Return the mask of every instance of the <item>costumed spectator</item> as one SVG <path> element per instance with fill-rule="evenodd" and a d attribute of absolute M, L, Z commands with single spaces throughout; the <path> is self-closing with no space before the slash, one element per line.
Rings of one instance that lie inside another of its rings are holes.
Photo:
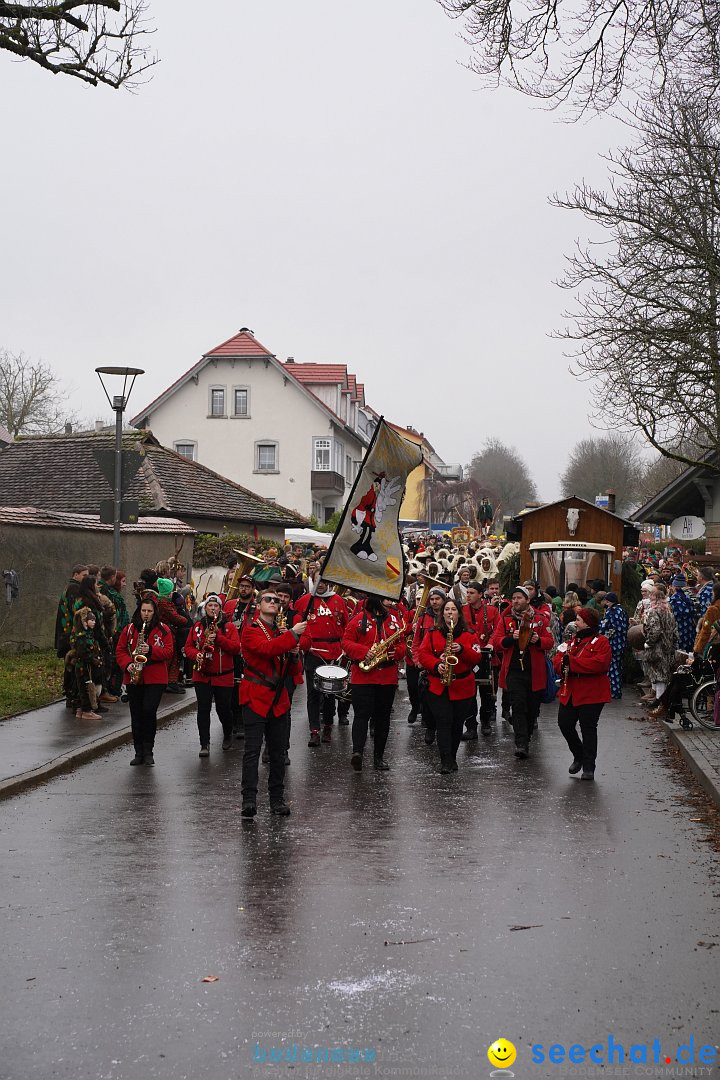
<path fill-rule="evenodd" d="M 87 576 L 87 564 L 78 564 L 72 568 L 70 578 L 59 600 L 56 617 L 54 642 L 56 653 L 59 658 L 64 659 L 70 648 L 70 639 L 73 628 L 74 612 L 74 605 L 77 598 L 81 581 Z M 66 701 L 66 708 L 76 710 L 77 706 L 74 675 L 66 666 L 64 670 L 63 691 Z"/>
<path fill-rule="evenodd" d="M 158 604 L 161 621 L 170 628 L 173 639 L 173 654 L 169 661 L 168 670 L 168 684 L 165 691 L 172 694 L 182 694 L 186 692 L 185 687 L 180 684 L 180 644 L 178 638 L 181 631 L 188 630 L 191 625 L 189 617 L 180 611 L 172 599 L 174 588 L 172 580 L 168 578 L 157 578 Z M 187 639 L 187 634 L 183 633 L 183 638 Z"/>
<path fill-rule="evenodd" d="M 561 622 L 564 631 L 570 622 L 574 622 L 576 609 L 580 606 L 578 594 L 574 591 L 565 592 L 562 602 L 561 615 Z"/>
<path fill-rule="evenodd" d="M 420 661 L 428 676 L 428 703 L 434 719 L 440 756 L 440 773 L 447 774 L 458 770 L 456 758 L 465 720 L 476 693 L 474 670 L 480 656 L 481 648 L 476 632 L 468 630 L 463 614 L 453 597 L 448 597 L 444 602 L 437 625 L 425 635 L 420 650 Z M 453 640 L 448 649 L 448 642 L 451 635 Z"/>
<path fill-rule="evenodd" d="M 699 589 L 697 594 L 698 602 L 698 618 L 703 617 L 713 600 L 713 593 L 712 589 L 714 580 L 713 568 L 708 565 L 699 569 L 698 574 Z"/>
<path fill-rule="evenodd" d="M 88 606 L 82 606 L 74 612 L 73 625 L 70 641 L 70 647 L 65 660 L 65 665 L 75 683 L 74 699 L 78 702 L 76 717 L 85 720 L 98 720 L 102 718 L 96 710 L 102 686 L 103 670 L 103 657 L 95 636 L 96 612 Z"/>
<path fill-rule="evenodd" d="M 456 603 L 460 609 L 468 602 L 467 590 L 471 580 L 471 574 L 469 566 L 463 566 L 457 575 L 457 579 L 451 591 Z"/>
<path fill-rule="evenodd" d="M 142 600 L 143 596 L 151 593 L 156 602 L 159 596 L 157 587 L 158 575 L 156 571 L 151 568 L 147 568 L 142 570 L 137 581 L 133 582 L 133 589 L 138 603 Z"/>
<path fill-rule="evenodd" d="M 389 731 L 390 715 L 398 683 L 398 662 L 405 654 L 405 628 L 387 608 L 381 597 L 369 595 L 363 611 L 358 613 L 348 624 L 342 642 L 343 651 L 352 660 L 351 677 L 351 693 L 354 716 L 352 728 L 352 746 L 351 766 L 356 771 L 362 771 L 364 750 L 370 723 L 374 728 L 374 768 L 385 772 L 389 767 L 384 757 Z M 371 670 L 362 670 L 361 663 L 371 664 Z"/>
<path fill-rule="evenodd" d="M 500 617 L 498 609 L 483 598 L 482 585 L 476 581 L 469 583 L 467 590 L 467 604 L 462 610 L 464 621 L 468 629 L 475 635 L 481 651 L 476 658 L 476 666 L 483 658 L 483 650 L 490 650 L 489 671 L 484 673 L 492 678 L 492 662 L 496 659 L 490 643 Z M 477 688 L 480 698 L 480 719 L 481 733 L 487 735 L 492 733 L 492 724 L 496 717 L 496 701 L 493 683 L 478 683 Z M 478 738 L 477 709 L 477 699 L 473 694 L 466 720 L 466 730 L 461 736 L 461 741 L 474 741 Z"/>
<path fill-rule="evenodd" d="M 157 602 L 153 594 L 147 594 L 139 603 L 129 623 L 121 633 L 116 650 L 117 661 L 124 674 L 124 683 L 127 690 L 135 755 L 130 765 L 154 766 L 154 747 L 157 725 L 157 712 L 168 678 L 168 663 L 172 656 L 173 641 L 170 629 L 161 622 Z"/>
<path fill-rule="evenodd" d="M 678 574 L 673 577 L 668 602 L 676 621 L 678 636 L 679 648 L 686 652 L 691 651 L 696 634 L 696 619 L 694 613 L 694 606 L 693 601 L 686 591 L 687 580 L 684 574 Z"/>
<path fill-rule="evenodd" d="M 240 638 L 236 627 L 222 611 L 219 595 L 212 594 L 205 599 L 203 613 L 190 630 L 185 647 L 187 658 L 193 662 L 193 685 L 197 700 L 197 722 L 200 745 L 199 757 L 209 757 L 210 747 L 210 721 L 213 702 L 223 730 L 222 751 L 233 750 L 232 731 L 233 724 L 231 702 L 234 679 L 234 658 L 240 651 Z"/>
<path fill-rule="evenodd" d="M 651 606 L 651 599 L 654 583 L 651 579 L 647 578 L 640 583 L 641 598 L 636 607 L 635 613 L 630 619 L 630 626 L 640 626 L 644 629 L 645 620 Z M 633 655 L 643 670 L 643 678 L 637 685 L 648 692 L 640 700 L 644 703 L 651 703 L 656 699 L 651 690 L 651 684 L 645 668 L 644 642 L 637 648 L 633 642 Z"/>
<path fill-rule="evenodd" d="M 343 600 L 325 580 L 319 579 L 312 595 L 306 593 L 300 598 L 295 609 L 294 622 L 307 622 L 306 638 L 310 641 L 304 656 L 304 666 L 306 681 L 308 724 L 310 731 L 308 747 L 318 747 L 321 742 L 332 742 L 332 729 L 337 699 L 331 694 L 324 694 L 315 687 L 314 678 L 317 667 L 336 664 L 343 652 L 342 640 L 348 621 L 347 609 Z M 320 728 L 322 719 L 322 735 Z"/>
<path fill-rule="evenodd" d="M 96 578 L 88 574 L 83 579 L 80 584 L 77 597 L 74 604 L 74 612 L 85 606 L 90 607 L 94 613 L 96 618 L 94 629 L 94 635 L 102 656 L 102 690 L 96 708 L 97 712 L 108 712 L 107 706 L 102 702 L 109 701 L 117 701 L 115 697 L 106 694 L 105 690 L 111 667 L 111 645 L 105 629 L 105 617 L 106 607 L 102 602 L 97 591 Z"/>
<path fill-rule="evenodd" d="M 628 616 L 620 604 L 616 593 L 611 591 L 603 594 L 602 604 L 604 611 L 599 627 L 599 632 L 609 640 L 612 658 L 609 673 L 612 699 L 618 699 L 622 698 L 622 668 L 629 624 Z"/>
<path fill-rule="evenodd" d="M 677 628 L 674 617 L 667 600 L 665 587 L 657 584 L 653 589 L 650 608 L 645 617 L 644 627 L 645 631 L 644 659 L 645 669 L 650 680 L 655 699 L 659 699 L 665 690 L 674 666 L 677 643 Z"/>
<path fill-rule="evenodd" d="M 100 595 L 112 603 L 114 611 L 114 624 L 110 641 L 110 671 L 108 679 L 108 693 L 117 700 L 122 684 L 122 674 L 115 658 L 115 649 L 121 632 L 128 623 L 130 618 L 123 596 L 118 587 L 120 572 L 113 567 L 105 566 L 101 568 L 98 586 L 98 591 Z"/>
<path fill-rule="evenodd" d="M 550 600 L 551 607 L 556 615 L 560 617 L 563 605 L 563 598 L 559 596 L 557 588 L 553 585 L 549 585 L 545 591 Z"/>
<path fill-rule="evenodd" d="M 256 613 L 243 627 L 241 642 L 244 665 L 244 675 L 240 689 L 244 719 L 245 741 L 242 772 L 242 818 L 253 819 L 257 811 L 258 766 L 263 737 L 266 742 L 269 755 L 268 789 L 271 813 L 281 816 L 290 815 L 290 808 L 284 803 L 284 782 L 288 719 L 290 703 L 285 683 L 286 674 L 300 666 L 299 646 L 307 624 L 299 621 L 292 629 L 280 631 L 275 623 L 280 599 L 271 586 L 267 586 L 259 595 Z"/>
<path fill-rule="evenodd" d="M 523 582 L 523 586 L 527 591 L 530 599 L 530 603 L 536 612 L 540 614 L 548 620 L 551 614 L 551 607 L 541 589 L 538 581 L 533 579 L 529 579 Z"/>
<path fill-rule="evenodd" d="M 508 688 L 512 713 L 512 722 L 515 738 L 515 756 L 521 760 L 529 757 L 529 744 L 539 713 L 541 696 L 547 685 L 547 672 L 545 653 L 551 649 L 554 643 L 545 618 L 532 608 L 528 588 L 519 585 L 512 593 L 511 609 L 502 612 L 491 643 L 502 660 L 499 681 L 500 688 Z"/>
<path fill-rule="evenodd" d="M 576 617 L 577 632 L 570 642 L 560 646 L 553 661 L 556 672 L 563 677 L 559 692 L 558 725 L 574 758 L 568 772 L 574 776 L 582 770 L 581 780 L 594 781 L 597 752 L 597 727 L 602 708 L 611 696 L 610 682 L 608 674 L 612 658 L 610 640 L 599 632 L 599 612 L 586 606 L 579 610 Z M 576 732 L 579 723 L 580 737 Z"/>
<path fill-rule="evenodd" d="M 706 609 L 704 617 L 699 627 L 692 649 L 694 657 L 701 657 L 709 644 L 720 636 L 720 583 L 714 583 L 712 590 L 712 604 Z"/>

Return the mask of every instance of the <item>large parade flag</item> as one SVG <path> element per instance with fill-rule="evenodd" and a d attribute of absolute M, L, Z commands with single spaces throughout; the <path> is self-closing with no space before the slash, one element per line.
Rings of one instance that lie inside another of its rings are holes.
<path fill-rule="evenodd" d="M 392 599 L 399 599 L 404 584 L 403 555 L 398 526 L 398 518 L 406 481 L 410 472 L 422 463 L 421 449 L 392 430 L 381 417 L 329 548 L 322 575 L 323 579 L 339 585 Z"/>

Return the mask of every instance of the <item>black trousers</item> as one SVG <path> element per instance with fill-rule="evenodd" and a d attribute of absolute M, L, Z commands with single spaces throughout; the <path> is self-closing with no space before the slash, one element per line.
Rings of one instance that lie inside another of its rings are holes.
<path fill-rule="evenodd" d="M 558 725 L 560 730 L 567 742 L 574 759 L 582 762 L 583 769 L 587 771 L 594 771 L 597 753 L 597 730 L 599 717 L 603 708 L 603 703 L 574 706 L 571 702 L 565 705 L 560 704 L 558 711 Z M 576 728 L 579 722 L 582 739 L 578 736 Z"/>
<path fill-rule="evenodd" d="M 330 694 L 325 694 L 317 690 L 314 685 L 314 674 L 318 667 L 326 665 L 331 662 L 308 652 L 305 656 L 304 665 L 306 680 L 308 718 L 310 730 L 319 730 L 321 718 L 323 724 L 333 724 L 336 698 Z"/>
<path fill-rule="evenodd" d="M 414 665 L 406 664 L 406 683 L 412 712 L 419 715 L 422 711 L 422 703 L 419 682 L 420 669 Z"/>
<path fill-rule="evenodd" d="M 542 691 L 531 691 L 532 679 L 530 665 L 528 661 L 526 670 L 522 670 L 518 667 L 511 667 L 507 676 L 507 686 L 512 712 L 512 724 L 515 736 L 515 746 L 527 748 L 540 710 Z"/>
<path fill-rule="evenodd" d="M 137 752 L 153 749 L 157 727 L 157 711 L 163 694 L 166 688 L 165 684 L 126 684 L 131 720 L 131 724 L 134 747 Z"/>
<path fill-rule="evenodd" d="M 464 724 L 468 716 L 468 710 L 474 706 L 474 697 L 452 701 L 449 697 L 449 691 L 445 688 L 440 695 L 429 693 L 428 700 L 437 733 L 437 743 L 441 761 L 455 762 Z"/>
<path fill-rule="evenodd" d="M 258 766 L 263 737 L 266 742 L 269 758 L 268 792 L 271 805 L 282 802 L 284 793 L 285 755 L 288 738 L 289 718 L 288 713 L 277 716 L 262 717 L 247 706 L 243 706 L 243 712 L 245 739 L 242 768 L 242 797 L 244 802 L 256 803 L 258 783 Z"/>
<path fill-rule="evenodd" d="M 368 733 L 368 727 L 371 720 L 374 724 L 374 756 L 378 758 L 383 757 L 389 733 L 390 716 L 397 687 L 397 684 L 385 685 L 371 684 L 354 684 L 351 689 L 354 715 L 352 727 L 352 736 L 353 752 L 363 753 Z"/>
<path fill-rule="evenodd" d="M 496 711 L 496 700 L 492 686 L 476 685 L 480 703 L 479 716 L 481 724 L 489 723 L 495 719 Z M 477 697 L 467 699 L 466 727 L 470 730 L 477 730 L 478 722 L 478 712 Z"/>
<path fill-rule="evenodd" d="M 197 723 L 201 747 L 210 744 L 210 731 L 211 709 L 214 701 L 217 714 L 222 725 L 224 739 L 232 738 L 233 724 L 231 701 L 234 687 L 215 686 L 209 683 L 194 682 L 194 688 L 197 700 Z"/>

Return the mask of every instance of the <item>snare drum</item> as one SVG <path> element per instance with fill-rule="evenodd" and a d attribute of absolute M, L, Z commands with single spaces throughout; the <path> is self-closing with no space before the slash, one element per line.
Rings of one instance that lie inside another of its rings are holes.
<path fill-rule="evenodd" d="M 481 658 L 475 669 L 475 678 L 477 686 L 493 686 L 492 673 L 492 665 L 493 647 L 483 647 L 481 653 Z"/>
<path fill-rule="evenodd" d="M 349 690 L 349 684 L 350 676 L 348 671 L 343 665 L 322 665 L 316 669 L 313 680 L 315 689 L 319 692 L 340 697 L 346 696 Z"/>

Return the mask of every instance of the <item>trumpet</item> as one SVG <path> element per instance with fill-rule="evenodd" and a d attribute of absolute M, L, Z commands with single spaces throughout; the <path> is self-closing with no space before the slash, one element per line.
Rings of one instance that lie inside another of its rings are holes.
<path fill-rule="evenodd" d="M 287 617 L 285 611 L 281 606 L 277 612 L 276 621 L 276 625 L 277 629 L 284 632 L 287 628 Z"/>
<path fill-rule="evenodd" d="M 359 668 L 364 672 L 369 672 L 375 669 L 383 663 L 388 662 L 390 649 L 395 643 L 395 642 L 405 635 L 405 628 L 401 627 L 387 638 L 374 643 L 370 649 L 364 660 L 359 662 Z"/>
<path fill-rule="evenodd" d="M 407 644 L 409 648 L 413 641 L 418 622 L 426 612 L 429 595 L 431 588 L 436 587 L 442 588 L 446 593 L 448 588 L 446 583 L 423 572 L 419 572 L 417 577 L 423 577 L 423 589 L 421 594 L 420 601 L 415 611 L 409 632 L 407 636 Z"/>

